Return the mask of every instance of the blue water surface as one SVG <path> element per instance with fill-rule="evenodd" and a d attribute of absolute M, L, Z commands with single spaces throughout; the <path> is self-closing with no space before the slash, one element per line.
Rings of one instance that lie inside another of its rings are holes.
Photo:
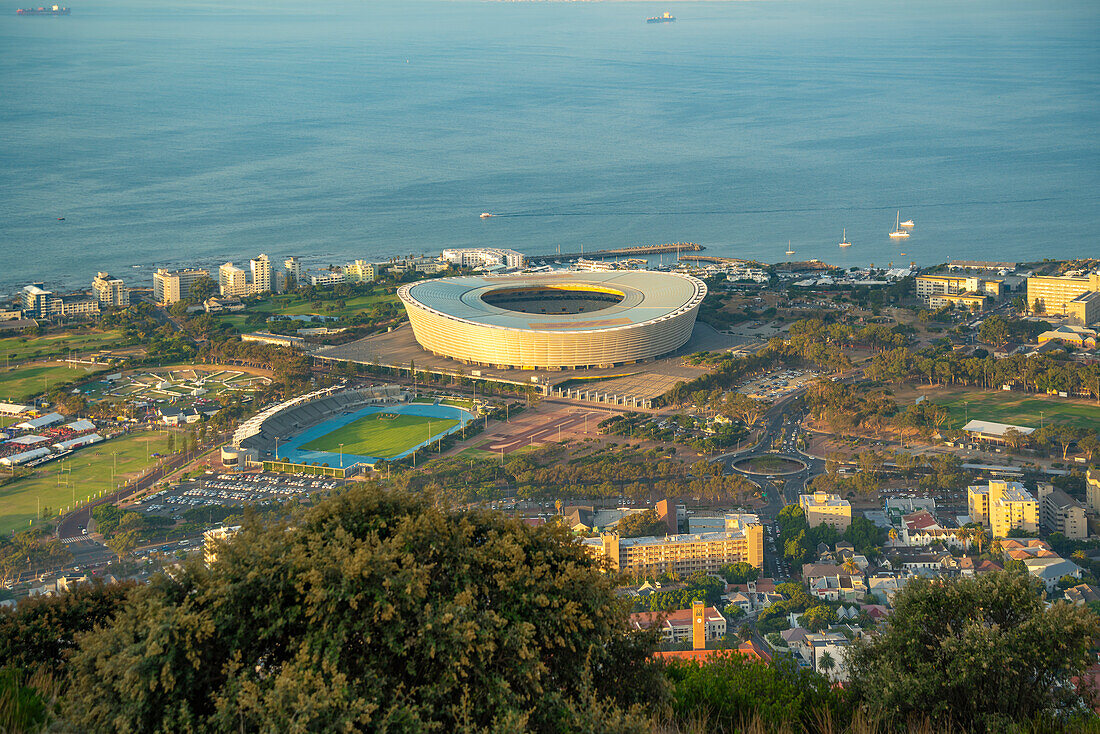
<path fill-rule="evenodd" d="M 318 265 L 475 245 L 507 246 L 534 253 L 695 240 L 715 254 L 781 261 L 789 239 L 799 256 L 841 264 L 932 263 L 954 258 L 1013 260 L 1100 254 L 1093 230 L 1100 215 L 1100 4 L 1094 0 L 797 0 L 726 2 L 485 2 L 470 0 L 73 0 L 71 17 L 17 18 L 10 4 L 0 17 L 0 294 L 34 279 L 87 287 L 98 269 L 148 285 L 153 267 L 299 254 Z M 897 212 L 917 221 L 912 237 L 901 245 L 888 239 Z M 670 8 L 679 20 L 651 26 L 643 19 Z M 844 227 L 853 247 L 837 248 Z"/>

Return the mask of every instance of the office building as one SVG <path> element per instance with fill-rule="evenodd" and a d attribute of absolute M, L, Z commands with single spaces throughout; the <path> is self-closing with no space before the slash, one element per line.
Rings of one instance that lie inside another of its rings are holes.
<path fill-rule="evenodd" d="M 158 269 L 154 275 L 153 280 L 154 299 L 158 304 L 169 305 L 190 298 L 192 285 L 198 280 L 211 277 L 209 271 L 202 269 L 191 268 L 174 271 L 163 269 Z"/>
<path fill-rule="evenodd" d="M 125 307 L 129 305 L 129 291 L 125 288 L 122 280 L 118 278 L 112 278 L 107 272 L 99 272 L 93 280 L 92 287 L 93 294 L 100 306 L 115 307 Z"/>
<path fill-rule="evenodd" d="M 837 495 L 824 492 L 814 492 L 816 493 L 799 496 L 799 505 L 802 509 L 810 527 L 816 527 L 822 523 L 834 528 L 840 532 L 844 531 L 851 525 L 851 504 Z"/>
<path fill-rule="evenodd" d="M 1058 532 L 1073 540 L 1084 540 L 1088 534 L 1085 505 L 1071 497 L 1062 490 L 1049 483 L 1039 483 L 1038 490 L 1041 524 L 1050 532 Z"/>
<path fill-rule="evenodd" d="M 1100 303 L 1095 302 L 1094 297 L 1085 297 L 1087 293 L 1100 291 L 1100 273 L 1059 276 L 1032 276 L 1027 279 L 1027 299 L 1029 309 L 1035 310 L 1038 304 L 1040 312 L 1052 315 L 1075 316 L 1083 319 L 1079 325 L 1086 326 L 1092 322 L 1085 319 L 1091 316 L 1094 321 L 1100 314 Z"/>
<path fill-rule="evenodd" d="M 744 561 L 759 569 L 763 568 L 763 528 L 756 515 L 726 515 L 726 531 L 695 534 L 624 538 L 614 533 L 603 534 L 600 538 L 584 539 L 584 546 L 593 557 L 605 561 L 609 570 L 636 573 L 676 573 L 686 577 L 698 572 L 717 573 L 724 565 Z"/>
<path fill-rule="evenodd" d="M 228 296 L 243 297 L 250 294 L 250 290 L 246 274 L 244 270 L 235 266 L 230 261 L 219 267 L 219 291 L 222 296 Z"/>
<path fill-rule="evenodd" d="M 976 485 L 968 487 L 968 504 L 971 521 L 981 523 L 990 529 L 992 536 L 996 538 L 1005 538 L 1011 530 L 1021 530 L 1037 534 L 1039 522 L 1038 502 L 1021 483 L 998 480 L 990 480 L 987 486 Z"/>
<path fill-rule="evenodd" d="M 254 294 L 259 294 L 267 292 L 277 292 L 276 284 L 273 271 L 270 260 L 266 254 L 262 254 L 257 257 L 250 260 L 250 268 L 252 280 L 250 291 Z"/>

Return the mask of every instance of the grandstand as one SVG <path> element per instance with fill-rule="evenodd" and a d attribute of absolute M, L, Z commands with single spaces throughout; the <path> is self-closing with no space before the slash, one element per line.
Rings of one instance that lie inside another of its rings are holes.
<path fill-rule="evenodd" d="M 315 391 L 269 407 L 241 424 L 233 435 L 232 444 L 236 448 L 254 451 L 261 456 L 272 455 L 278 441 L 294 436 L 336 415 L 352 412 L 373 404 L 404 402 L 410 397 L 403 388 L 395 385 L 386 385 L 366 388 L 347 388 L 343 386 L 336 386 Z"/>

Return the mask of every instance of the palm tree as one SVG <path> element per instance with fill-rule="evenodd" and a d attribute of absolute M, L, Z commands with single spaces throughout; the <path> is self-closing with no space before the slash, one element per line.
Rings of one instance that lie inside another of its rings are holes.
<path fill-rule="evenodd" d="M 979 554 L 980 556 L 982 553 L 983 546 L 989 539 L 988 531 L 981 525 L 973 530 L 973 537 L 978 546 Z"/>
<path fill-rule="evenodd" d="M 969 550 L 969 542 L 972 537 L 972 531 L 968 528 L 962 527 L 957 529 L 955 533 L 956 538 L 963 544 L 965 550 Z"/>
<path fill-rule="evenodd" d="M 828 676 L 835 667 L 835 661 L 830 652 L 826 651 L 822 655 L 818 664 L 819 668 Z"/>
<path fill-rule="evenodd" d="M 892 528 L 888 531 L 888 536 L 891 541 L 897 541 L 898 537 L 898 533 L 896 529 Z"/>
<path fill-rule="evenodd" d="M 860 567 L 856 564 L 852 558 L 850 558 L 844 562 L 841 567 L 848 575 L 853 576 L 860 574 Z"/>
<path fill-rule="evenodd" d="M 1078 550 L 1073 552 L 1072 557 L 1075 561 L 1083 562 L 1088 560 L 1088 557 L 1084 550 Z"/>

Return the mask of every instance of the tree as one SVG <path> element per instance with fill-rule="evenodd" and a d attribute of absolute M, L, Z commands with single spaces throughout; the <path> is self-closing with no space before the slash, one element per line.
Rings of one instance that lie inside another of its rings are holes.
<path fill-rule="evenodd" d="M 759 576 L 759 569 L 744 561 L 733 564 L 727 564 L 722 567 L 720 572 L 729 584 L 745 584 L 751 581 L 755 581 Z"/>
<path fill-rule="evenodd" d="M 824 651 L 819 662 L 819 667 L 826 676 L 829 676 L 836 665 L 832 655 L 829 651 Z"/>
<path fill-rule="evenodd" d="M 799 624 L 804 628 L 813 632 L 818 632 L 824 629 L 836 621 L 836 613 L 831 607 L 821 604 L 808 608 L 805 612 L 799 619 Z"/>
<path fill-rule="evenodd" d="M 978 548 L 979 555 L 981 555 L 984 544 L 989 541 L 989 535 L 984 526 L 980 525 L 972 529 L 972 537 Z"/>
<path fill-rule="evenodd" d="M 243 731 L 423 730 L 466 731 L 501 729 L 549 732 L 575 728 L 580 707 L 604 709 L 664 696 L 658 668 L 650 658 L 657 636 L 629 632 L 626 605 L 615 595 L 611 578 L 598 569 L 564 529 L 549 524 L 535 529 L 489 511 L 449 512 L 428 496 L 385 491 L 366 483 L 297 513 L 286 522 L 249 522 L 208 567 L 198 558 L 138 589 L 110 626 L 84 637 L 72 659 L 66 715 L 76 730 Z"/>
<path fill-rule="evenodd" d="M 666 523 L 662 521 L 655 510 L 649 509 L 642 512 L 627 515 L 620 519 L 616 527 L 620 537 L 641 537 L 663 535 L 667 533 L 668 527 Z"/>
<path fill-rule="evenodd" d="M 974 579 L 913 579 L 895 598 L 895 610 L 888 625 L 877 638 L 858 640 L 849 648 L 848 663 L 851 690 L 856 700 L 875 715 L 896 717 L 898 721 L 929 716 L 934 723 L 967 731 L 997 729 L 1008 723 L 1028 721 L 1042 715 L 1063 716 L 1081 708 L 1080 696 L 1070 679 L 1083 674 L 1090 662 L 1089 650 L 1100 629 L 1100 621 L 1088 609 L 1058 602 L 1046 609 L 1037 582 L 1023 575 L 991 572 Z"/>
<path fill-rule="evenodd" d="M 105 545 L 116 554 L 120 562 L 136 547 L 139 537 L 138 531 L 134 530 L 117 532 L 105 541 Z"/>

